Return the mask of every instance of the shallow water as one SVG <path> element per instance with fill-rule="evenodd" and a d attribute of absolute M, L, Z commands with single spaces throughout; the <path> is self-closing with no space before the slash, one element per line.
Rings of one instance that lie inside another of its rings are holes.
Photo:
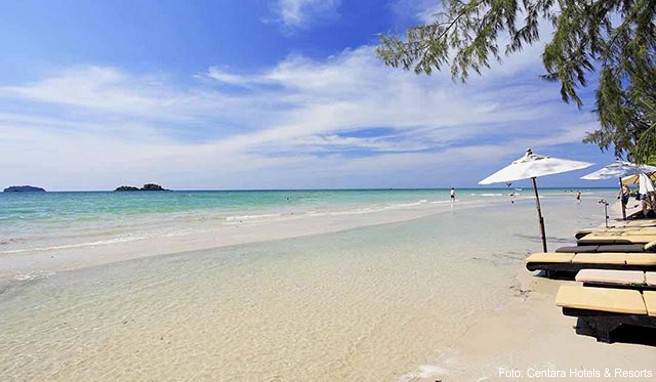
<path fill-rule="evenodd" d="M 456 210 L 421 219 L 330 234 L 141 259 L 52 275 L 46 278 L 14 282 L 0 294 L 0 377 L 11 380 L 220 380 L 224 381 L 263 380 L 404 380 L 421 365 L 430 364 L 464 334 L 477 313 L 501 309 L 512 295 L 518 266 L 527 253 L 540 249 L 534 205 L 530 200 L 473 210 Z M 551 247 L 570 240 L 576 228 L 597 225 L 603 221 L 603 208 L 588 200 L 577 206 L 571 198 L 546 198 L 543 203 Z"/>
<path fill-rule="evenodd" d="M 412 208 L 423 205 L 449 203 L 448 190 L 312 190 L 258 191 L 187 191 L 165 192 L 71 192 L 37 193 L 0 193 L 0 254 L 23 253 L 35 250 L 41 251 L 45 250 L 95 246 L 136 241 L 179 234 L 182 230 L 201 231 L 211 224 L 231 224 L 249 221 L 266 221 L 303 216 L 333 216 L 376 213 L 383 211 Z M 507 199 L 509 191 L 530 196 L 530 188 L 520 193 L 513 189 L 490 189 L 479 188 L 458 190 L 458 199 L 464 202 Z M 544 189 L 543 195 L 563 195 L 565 189 Z M 583 190 L 585 194 L 596 194 L 604 190 Z"/>

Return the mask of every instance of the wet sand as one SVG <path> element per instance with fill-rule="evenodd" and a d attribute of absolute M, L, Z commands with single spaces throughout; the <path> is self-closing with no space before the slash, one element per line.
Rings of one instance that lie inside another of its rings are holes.
<path fill-rule="evenodd" d="M 43 241 L 36 245 L 14 248 L 2 247 L 0 253 L 0 284 L 9 280 L 21 280 L 44 276 L 57 272 L 78 269 L 146 257 L 195 251 L 252 243 L 324 234 L 371 226 L 407 221 L 433 215 L 474 208 L 489 208 L 498 204 L 507 204 L 507 200 L 484 199 L 479 201 L 448 203 L 428 202 L 405 207 L 364 213 L 356 211 L 335 212 L 319 216 L 307 215 L 286 215 L 250 220 L 238 220 L 227 222 L 218 219 L 186 220 L 164 225 L 153 222 L 151 227 L 141 227 L 139 232 L 132 235 L 117 235 L 113 232 L 101 233 L 94 237 L 67 241 Z M 517 198 L 526 201 L 531 198 Z"/>
<path fill-rule="evenodd" d="M 541 370 L 622 368 L 628 370 L 654 368 L 655 348 L 629 344 L 600 345 L 593 338 L 577 336 L 572 328 L 576 319 L 564 317 L 554 303 L 556 287 L 564 281 L 541 280 L 523 269 L 523 258 L 540 247 L 533 202 L 527 200 L 475 208 L 457 208 L 421 218 L 323 234 L 223 247 L 208 250 L 147 257 L 80 268 L 11 282 L 0 294 L 0 377 L 10 380 L 163 380 L 279 381 L 391 380 L 408 381 L 550 380 L 541 378 L 499 376 L 499 367 L 526 373 L 530 369 Z M 546 198 L 544 204 L 550 248 L 573 241 L 575 229 L 599 226 L 604 212 L 590 199 L 577 206 L 570 198 Z"/>

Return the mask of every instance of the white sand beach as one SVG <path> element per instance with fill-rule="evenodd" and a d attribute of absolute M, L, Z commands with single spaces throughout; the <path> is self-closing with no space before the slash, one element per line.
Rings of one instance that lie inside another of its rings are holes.
<path fill-rule="evenodd" d="M 566 370 L 650 370 L 653 376 L 656 348 L 622 343 L 607 345 L 574 333 L 575 319 L 563 316 L 554 303 L 555 291 L 563 282 L 536 277 L 523 268 L 523 258 L 540 247 L 533 199 L 525 198 L 511 204 L 509 200 L 441 206 L 429 203 L 381 213 L 291 218 L 206 228 L 206 232 L 162 240 L 158 245 L 148 240 L 98 246 L 15 253 L 0 256 L 0 268 L 6 276 L 0 296 L 0 375 L 9 380 L 147 380 L 294 381 L 300 380 L 415 381 L 549 380 L 558 378 L 532 378 L 527 373 Z M 603 222 L 603 209 L 591 195 L 578 206 L 570 195 L 543 198 L 550 248 L 572 242 L 575 229 L 594 227 Z M 500 369 L 522 374 L 500 375 Z"/>
<path fill-rule="evenodd" d="M 17 241 L 8 240 L 0 249 L 0 280 L 25 279 L 40 275 L 145 257 L 186 252 L 259 242 L 285 239 L 344 231 L 364 227 L 406 221 L 437 214 L 450 213 L 464 209 L 488 208 L 496 204 L 508 203 L 507 197 L 460 202 L 456 204 L 424 200 L 418 202 L 382 207 L 360 206 L 317 213 L 294 214 L 294 212 L 237 216 L 228 220 L 209 215 L 202 218 L 182 219 L 152 225 L 148 223 L 141 226 L 127 225 L 106 230 L 92 230 L 81 235 L 75 235 L 81 228 L 75 227 L 66 235 L 43 235 Z"/>

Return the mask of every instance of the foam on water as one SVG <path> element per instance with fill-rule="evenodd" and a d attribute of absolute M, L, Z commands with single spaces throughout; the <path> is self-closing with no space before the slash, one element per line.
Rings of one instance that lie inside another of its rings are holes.
<path fill-rule="evenodd" d="M 260 220 L 270 218 L 280 217 L 282 215 L 280 214 L 260 214 L 258 215 L 245 215 L 229 216 L 225 218 L 225 221 L 230 222 L 237 222 L 253 220 Z"/>
<path fill-rule="evenodd" d="M 448 190 L 383 190 L 297 191 L 287 190 L 283 191 L 240 191 L 123 193 L 101 192 L 40 193 L 36 194 L 10 193 L 0 193 L 0 245 L 4 254 L 93 246 L 135 240 L 139 237 L 154 237 L 181 230 L 190 230 L 191 225 L 222 223 L 235 224 L 312 216 L 352 216 L 450 203 Z M 459 202 L 469 203 L 479 199 L 503 196 L 499 190 L 482 189 L 458 190 Z M 544 194 L 562 195 L 563 190 L 545 190 Z"/>
<path fill-rule="evenodd" d="M 72 244 L 56 245 L 45 247 L 31 247 L 23 249 L 6 250 L 0 251 L 0 255 L 2 255 L 32 252 L 43 252 L 57 250 L 78 248 L 99 246 L 143 240 L 146 236 L 136 235 L 128 235 L 121 237 L 116 237 L 111 239 L 101 240 L 90 242 L 85 242 Z"/>

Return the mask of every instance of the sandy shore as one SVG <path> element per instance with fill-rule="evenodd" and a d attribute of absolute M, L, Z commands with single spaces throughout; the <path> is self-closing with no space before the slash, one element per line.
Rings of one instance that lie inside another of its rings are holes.
<path fill-rule="evenodd" d="M 575 281 L 550 279 L 540 276 L 538 272 L 528 272 L 522 263 L 518 268 L 516 280 L 511 287 L 513 296 L 504 307 L 492 312 L 478 312 L 474 323 L 466 332 L 463 337 L 448 350 L 444 356 L 434 362 L 438 367 L 428 365 L 419 369 L 406 380 L 423 381 L 490 381 L 559 380 L 565 381 L 598 380 L 618 381 L 622 380 L 643 381 L 656 381 L 656 348 L 645 345 L 618 342 L 611 344 L 597 342 L 595 338 L 577 335 L 575 331 L 576 318 L 564 316 L 561 309 L 555 305 L 556 293 L 561 285 L 577 285 Z M 614 216 L 621 216 L 621 206 L 615 202 L 608 211 Z M 609 224 L 613 226 L 615 221 L 611 220 Z"/>
<path fill-rule="evenodd" d="M 508 202 L 504 200 L 485 200 L 476 202 L 459 202 L 452 204 L 425 203 L 420 205 L 402 208 L 364 213 L 337 213 L 320 216 L 297 216 L 289 215 L 259 220 L 249 220 L 225 222 L 219 220 L 198 222 L 192 221 L 181 222 L 169 227 L 145 228 L 132 237 L 117 239 L 113 236 L 106 236 L 69 244 L 41 244 L 39 248 L 5 252 L 0 251 L 0 282 L 4 280 L 24 279 L 36 276 L 147 257 L 233 246 L 243 244 L 285 239 L 343 231 L 370 226 L 407 221 L 437 214 L 465 209 L 480 208 Z M 525 197 L 516 200 L 526 200 L 531 198 Z"/>
<path fill-rule="evenodd" d="M 494 312 L 487 312 L 477 315 L 476 321 L 459 341 L 452 346 L 446 354 L 434 363 L 441 366 L 436 369 L 429 365 L 417 371 L 415 381 L 490 381 L 561 380 L 566 381 L 589 380 L 601 380 L 616 381 L 620 380 L 653 381 L 656 377 L 656 348 L 644 345 L 624 343 L 603 344 L 591 337 L 576 335 L 575 330 L 576 318 L 564 316 L 555 303 L 555 295 L 560 285 L 574 284 L 574 281 L 552 280 L 535 276 L 522 268 L 513 289 L 514 296 L 504 308 Z M 635 377 L 621 377 L 624 372 L 634 372 Z"/>
<path fill-rule="evenodd" d="M 282 219 L 275 222 L 250 222 L 222 228 L 242 232 L 244 236 L 218 237 L 199 243 L 224 245 L 218 249 L 157 256 L 151 247 L 150 256 L 127 261 L 90 265 L 87 248 L 65 261 L 50 252 L 32 254 L 41 260 L 24 264 L 34 267 L 49 259 L 66 267 L 83 267 L 32 280 L 16 281 L 0 294 L 0 376 L 18 380 L 191 380 L 226 381 L 347 380 L 434 381 L 615 380 L 615 370 L 652 372 L 652 378 L 633 378 L 629 380 L 654 380 L 656 348 L 624 343 L 602 344 L 574 333 L 575 318 L 565 317 L 554 303 L 557 287 L 566 282 L 539 278 L 524 269 L 523 259 L 538 247 L 533 201 L 526 200 L 513 204 L 460 205 L 451 209 L 412 209 L 369 215 L 338 216 L 321 224 L 312 220 Z M 595 199 L 576 205 L 569 198 L 544 200 L 550 246 L 571 242 L 576 229 L 598 225 L 603 216 Z M 195 240 L 186 235 L 181 243 L 160 244 L 164 250 L 186 247 Z M 265 240 L 271 234 L 282 240 L 254 242 L 253 237 Z M 133 247 L 119 258 L 126 260 L 135 255 Z M 586 372 L 598 372 L 602 377 L 584 378 Z M 241 238 L 251 244 L 227 246 Z M 299 220 L 306 229 L 298 233 Z M 612 377 L 603 378 L 607 368 Z"/>

